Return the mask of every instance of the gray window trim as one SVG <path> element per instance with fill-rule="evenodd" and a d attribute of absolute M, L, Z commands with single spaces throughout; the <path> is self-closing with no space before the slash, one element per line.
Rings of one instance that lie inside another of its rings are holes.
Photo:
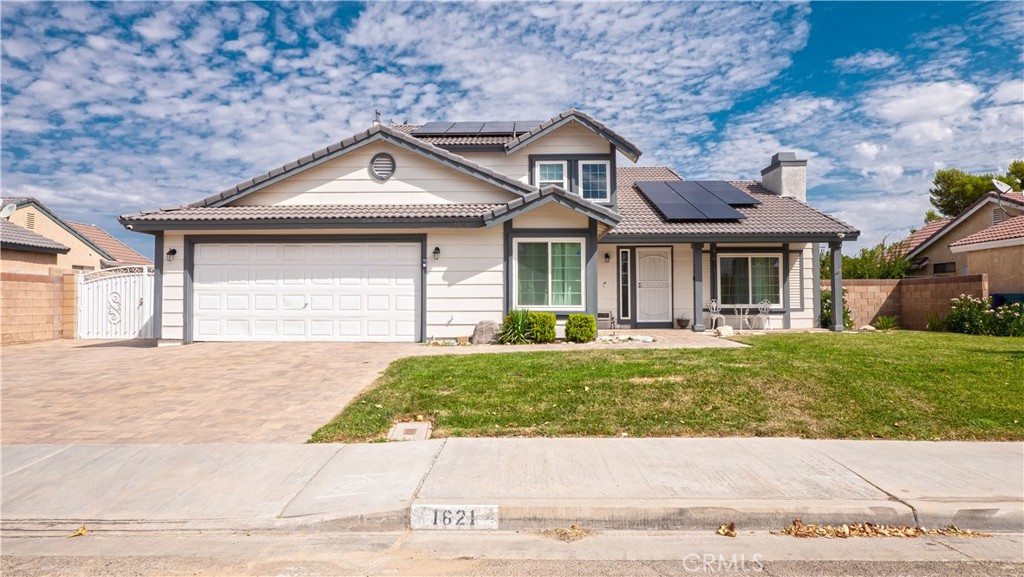
<path fill-rule="evenodd" d="M 812 243 L 812 249 L 813 257 L 812 261 L 813 275 L 812 292 L 813 290 L 813 317 L 814 315 L 813 325 L 816 329 L 820 325 L 821 303 L 821 281 L 820 276 L 821 272 L 820 268 L 821 248 L 819 243 Z"/>
<path fill-rule="evenodd" d="M 514 302 L 512 281 L 513 277 L 512 271 L 513 261 L 514 240 L 525 238 L 547 238 L 551 237 L 568 238 L 574 238 L 578 237 L 584 240 L 586 253 L 584 262 L 585 270 L 586 293 L 585 310 L 545 310 L 545 312 L 554 312 L 558 318 L 565 318 L 570 314 L 586 313 L 596 316 L 597 312 L 597 222 L 591 218 L 587 229 L 516 229 L 512 227 L 512 221 L 506 221 L 504 230 L 505 234 L 504 246 L 505 250 L 503 303 L 504 313 L 508 314 Z"/>
<path fill-rule="evenodd" d="M 633 314 L 634 298 L 632 283 L 633 283 L 633 270 L 634 262 L 632 249 L 629 247 L 616 247 L 617 258 L 616 261 L 616 312 L 619 317 L 617 321 L 628 320 L 631 324 L 636 315 Z M 622 272 L 621 268 L 623 252 L 626 256 L 628 268 L 626 272 L 628 276 L 626 286 L 628 291 L 628 317 L 621 317 L 622 309 L 621 305 L 622 291 Z"/>
<path fill-rule="evenodd" d="M 780 283 L 780 303 L 777 307 L 773 302 L 772 313 L 782 312 L 785 316 L 789 313 L 787 292 L 783 286 L 786 278 L 784 262 L 788 253 L 781 247 L 777 248 L 759 247 L 744 249 L 737 247 L 720 248 L 714 247 L 710 256 L 715 276 L 714 290 L 712 298 L 718 299 L 723 311 L 729 310 L 735 313 L 736 308 L 721 301 L 721 296 L 719 292 L 719 285 L 718 260 L 720 256 L 739 255 L 763 254 L 770 256 L 778 256 L 780 260 L 782 283 Z M 757 303 L 747 303 L 753 306 Z"/>
<path fill-rule="evenodd" d="M 555 154 L 529 155 L 529 181 L 531 185 L 538 186 L 535 179 L 536 173 L 536 166 L 537 162 L 554 161 L 563 161 L 567 163 L 569 187 L 567 191 L 577 196 L 582 200 L 586 200 L 595 204 L 608 207 L 614 210 L 617 205 L 617 180 L 616 176 L 617 170 L 615 148 L 611 146 L 609 154 Z M 596 201 L 582 198 L 579 182 L 579 161 L 609 161 L 610 196 L 608 201 Z"/>
<path fill-rule="evenodd" d="M 421 247 L 421 259 L 420 338 L 419 342 L 425 342 L 427 330 L 426 326 L 427 314 L 426 308 L 427 298 L 427 234 L 374 235 L 248 235 L 185 235 L 184 240 L 185 247 L 184 264 L 185 273 L 184 284 L 183 344 L 193 343 L 192 321 L 193 311 L 194 254 L 196 244 L 211 243 L 283 243 L 294 242 L 298 243 L 391 242 L 419 242 Z"/>

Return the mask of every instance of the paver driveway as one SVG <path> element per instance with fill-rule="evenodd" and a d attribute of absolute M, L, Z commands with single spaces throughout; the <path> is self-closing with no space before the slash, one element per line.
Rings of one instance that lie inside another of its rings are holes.
<path fill-rule="evenodd" d="M 306 343 L 200 343 L 186 346 L 156 347 L 153 341 L 98 341 L 66 340 L 4 347 L 2 353 L 2 408 L 0 427 L 3 444 L 180 443 L 306 442 L 311 433 L 331 419 L 382 372 L 390 362 L 403 356 L 597 348 L 676 348 L 738 346 L 742 345 L 687 331 L 654 331 L 660 341 L 652 344 L 617 344 L 445 347 L 414 344 Z"/>
<path fill-rule="evenodd" d="M 286 343 L 206 343 L 173 347 L 157 347 L 150 341 L 63 341 L 4 347 L 3 355 L 2 421 L 0 425 L 4 444 L 33 443 L 182 443 L 215 442 L 303 442 L 371 382 L 394 359 L 426 347 L 412 344 Z"/>

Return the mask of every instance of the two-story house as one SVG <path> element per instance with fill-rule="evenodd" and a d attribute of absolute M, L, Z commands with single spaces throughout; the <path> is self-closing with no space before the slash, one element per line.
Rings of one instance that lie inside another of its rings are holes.
<path fill-rule="evenodd" d="M 374 127 L 202 200 L 181 207 L 122 215 L 126 228 L 155 235 L 158 268 L 157 323 L 160 338 L 185 342 L 237 340 L 410 341 L 468 336 L 480 320 L 500 321 L 511 308 L 553 311 L 562 319 L 572 312 L 611 313 L 620 327 L 670 327 L 678 316 L 693 319 L 693 330 L 705 330 L 709 302 L 716 298 L 726 311 L 770 301 L 774 327 L 807 328 L 817 326 L 818 243 L 827 243 L 836 257 L 844 241 L 856 239 L 858 230 L 806 204 L 806 162 L 787 152 L 775 155 L 759 181 L 685 181 L 670 168 L 633 166 L 642 153 L 634 143 L 585 113 L 571 109 L 546 121 L 448 122 Z"/>

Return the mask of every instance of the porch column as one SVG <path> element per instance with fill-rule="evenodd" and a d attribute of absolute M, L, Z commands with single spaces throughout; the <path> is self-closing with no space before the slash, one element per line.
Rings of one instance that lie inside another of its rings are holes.
<path fill-rule="evenodd" d="M 842 291 L 842 241 L 829 242 L 831 265 L 832 313 L 830 330 L 841 333 L 844 329 L 843 315 L 844 305 Z"/>
<path fill-rule="evenodd" d="M 705 326 L 703 323 L 703 282 L 702 259 L 702 251 L 703 243 L 691 243 L 693 255 L 693 291 L 694 296 L 693 301 L 693 317 L 692 330 L 696 332 L 701 332 L 705 331 Z"/>

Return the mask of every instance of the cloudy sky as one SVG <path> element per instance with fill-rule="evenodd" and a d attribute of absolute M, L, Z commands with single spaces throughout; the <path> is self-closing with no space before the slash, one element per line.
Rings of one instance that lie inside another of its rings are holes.
<path fill-rule="evenodd" d="M 809 160 L 810 202 L 861 228 L 866 242 L 897 238 L 922 222 L 930 179 L 937 168 L 957 167 L 976 172 L 1003 171 L 1012 159 L 1024 157 L 1024 6 L 1020 3 L 954 3 L 558 3 L 26 3 L 2 2 L 2 186 L 4 196 L 35 196 L 67 218 L 101 225 L 146 254 L 152 254 L 151 237 L 126 231 L 114 220 L 117 214 L 191 202 L 370 126 L 375 108 L 394 121 L 544 119 L 572 106 L 589 112 L 638 143 L 645 152 L 640 164 L 669 165 L 688 178 L 757 178 L 773 152 L 792 149 Z"/>

